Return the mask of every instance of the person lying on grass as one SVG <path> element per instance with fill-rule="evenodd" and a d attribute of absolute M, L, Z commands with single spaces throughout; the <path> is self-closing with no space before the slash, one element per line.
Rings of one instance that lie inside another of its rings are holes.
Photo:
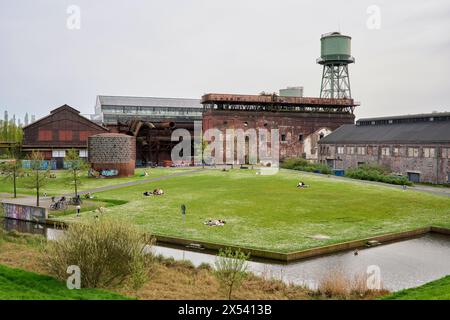
<path fill-rule="evenodd" d="M 220 219 L 216 220 L 209 219 L 205 221 L 204 224 L 210 226 L 224 226 L 226 223 L 226 221 Z"/>

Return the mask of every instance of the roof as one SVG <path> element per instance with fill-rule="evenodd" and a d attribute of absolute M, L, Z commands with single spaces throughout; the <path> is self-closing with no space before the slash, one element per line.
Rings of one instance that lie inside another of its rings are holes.
<path fill-rule="evenodd" d="M 264 104 L 297 105 L 313 105 L 336 106 L 348 107 L 349 106 L 355 106 L 360 105 L 352 99 L 331 99 L 327 98 L 305 97 L 291 97 L 279 96 L 275 94 L 246 95 L 237 94 L 208 93 L 202 96 L 202 103 L 216 103 L 239 104 L 247 103 L 252 104 Z"/>
<path fill-rule="evenodd" d="M 60 107 L 57 108 L 50 111 L 50 114 L 31 123 L 26 126 L 23 127 L 23 129 L 34 126 L 40 122 L 50 117 L 59 112 L 66 111 L 68 111 L 74 113 L 80 117 L 90 122 L 94 125 L 106 131 L 108 131 L 108 129 L 100 125 L 81 115 L 79 111 L 73 108 L 66 104 L 65 104 Z"/>
<path fill-rule="evenodd" d="M 404 144 L 427 144 L 450 143 L 450 121 L 429 121 L 427 122 L 420 122 L 400 123 L 376 125 L 344 125 L 319 141 L 320 144 L 384 144 L 382 143 L 391 144 L 395 143 Z"/>
<path fill-rule="evenodd" d="M 94 137 L 131 137 L 133 136 L 125 135 L 127 134 L 115 133 L 100 133 L 102 134 L 98 134 L 91 136 Z"/>
<path fill-rule="evenodd" d="M 149 97 L 142 97 L 120 96 L 109 96 L 99 95 L 97 98 L 98 103 L 101 105 L 116 106 L 120 106 L 124 107 L 128 106 L 139 107 L 157 107 L 192 108 L 202 108 L 201 104 L 200 99 L 180 98 L 171 98 Z"/>
<path fill-rule="evenodd" d="M 55 109 L 51 111 L 50 110 L 50 114 L 53 114 L 63 110 L 65 110 L 73 112 L 77 114 L 81 114 L 79 113 L 81 112 L 73 108 L 66 104 L 62 105 L 62 106 Z"/>

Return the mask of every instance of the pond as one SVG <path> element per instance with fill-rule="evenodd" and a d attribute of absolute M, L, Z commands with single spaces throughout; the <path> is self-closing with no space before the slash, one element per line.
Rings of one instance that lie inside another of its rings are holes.
<path fill-rule="evenodd" d="M 385 289 L 393 291 L 418 286 L 450 274 L 450 237 L 432 233 L 420 237 L 369 248 L 361 248 L 356 256 L 352 250 L 285 264 L 278 263 L 271 261 L 249 261 L 249 269 L 253 272 L 267 277 L 281 279 L 287 283 L 303 284 L 311 288 L 315 288 L 319 280 L 332 272 L 341 271 L 351 276 L 367 274 L 368 266 L 376 266 L 380 272 L 381 280 Z M 178 260 L 190 260 L 196 267 L 202 263 L 214 264 L 215 257 L 214 253 L 199 250 L 194 251 L 181 247 L 166 246 L 158 244 L 152 247 L 153 252 L 168 257 L 172 257 Z M 63 231 L 48 227 L 20 221 L 5 219 L 1 224 L 3 228 L 9 230 L 13 229 L 22 232 L 40 234 L 52 240 L 61 235 Z"/>

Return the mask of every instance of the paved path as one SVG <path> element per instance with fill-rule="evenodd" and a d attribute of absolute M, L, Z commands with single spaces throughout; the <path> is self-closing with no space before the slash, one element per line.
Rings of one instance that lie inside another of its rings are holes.
<path fill-rule="evenodd" d="M 172 178 L 187 175 L 205 170 L 206 169 L 194 169 L 196 170 L 191 170 L 162 176 L 153 178 L 133 181 L 107 186 L 85 190 L 78 192 L 78 194 L 83 195 L 90 193 L 92 194 L 95 193 L 112 190 L 153 182 Z M 13 203 L 18 204 L 29 205 L 33 206 L 36 205 L 36 196 L 28 196 L 14 199 L 1 199 L 1 202 Z M 51 201 L 51 197 L 40 197 L 41 207 L 49 207 Z M 74 193 L 61 195 L 66 197 L 70 197 L 74 196 Z M 57 199 L 60 197 L 56 196 L 55 198 Z"/>
<path fill-rule="evenodd" d="M 422 192 L 429 193 L 441 196 L 445 196 L 450 197 L 450 188 L 444 187 L 437 187 L 422 185 L 416 185 L 411 187 L 409 185 L 406 190 L 407 191 Z M 389 184 L 381 182 L 353 179 L 352 178 L 329 175 L 329 179 L 341 180 L 345 181 L 356 182 L 371 185 L 377 185 L 402 190 L 403 188 L 402 186 L 398 185 Z M 295 172 L 299 174 L 313 176 L 328 177 L 325 175 L 288 169 L 282 169 L 285 170 Z"/>

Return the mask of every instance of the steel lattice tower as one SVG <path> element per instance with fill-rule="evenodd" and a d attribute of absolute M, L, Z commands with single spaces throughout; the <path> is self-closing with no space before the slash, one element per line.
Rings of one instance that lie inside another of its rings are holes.
<path fill-rule="evenodd" d="M 338 99 L 351 98 L 351 91 L 349 74 L 348 69 L 348 64 L 354 63 L 355 59 L 351 55 L 351 37 L 336 32 L 326 34 L 321 36 L 321 57 L 317 59 L 317 63 L 323 65 L 323 70 L 320 95 L 321 98 L 329 98 Z"/>

